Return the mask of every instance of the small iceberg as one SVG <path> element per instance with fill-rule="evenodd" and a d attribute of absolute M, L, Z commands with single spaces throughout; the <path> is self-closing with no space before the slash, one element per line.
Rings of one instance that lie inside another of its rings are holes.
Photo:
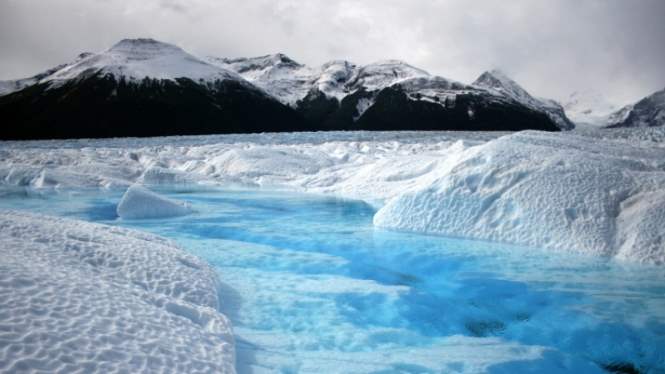
<path fill-rule="evenodd" d="M 124 219 L 146 219 L 176 217 L 191 214 L 193 211 L 188 203 L 167 198 L 159 195 L 138 184 L 134 184 L 127 189 L 117 207 L 117 212 L 118 216 Z"/>

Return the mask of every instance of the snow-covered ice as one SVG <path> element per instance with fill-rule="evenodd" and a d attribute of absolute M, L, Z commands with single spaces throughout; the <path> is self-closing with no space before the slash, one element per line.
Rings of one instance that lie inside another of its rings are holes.
<path fill-rule="evenodd" d="M 166 218 L 186 215 L 192 213 L 190 206 L 185 202 L 178 201 L 161 196 L 140 185 L 136 184 L 129 187 L 118 204 L 117 209 L 118 216 L 125 219 L 137 219 Z"/>
<path fill-rule="evenodd" d="M 70 186 L 89 187 L 128 186 L 136 182 L 167 183 L 173 179 L 183 184 L 256 187 L 328 194 L 365 200 L 380 209 L 375 218 L 377 226 L 396 229 L 493 240 L 559 250 L 569 250 L 648 263 L 662 263 L 665 249 L 660 239 L 664 233 L 657 224 L 659 211 L 647 207 L 662 204 L 663 194 L 659 193 L 665 181 L 665 129 L 600 130 L 559 133 L 526 132 L 513 134 L 437 132 L 369 133 L 357 132 L 243 135 L 83 141 L 3 142 L 0 148 L 0 177 L 4 185 L 62 188 Z"/>
<path fill-rule="evenodd" d="M 220 311 L 218 276 L 205 262 L 177 247 L 171 242 L 154 235 L 121 228 L 21 212 L 2 210 L 0 214 L 0 338 L 0 372 L 122 372 L 166 372 L 235 373 L 234 340 L 230 324 Z"/>
<path fill-rule="evenodd" d="M 235 323 L 239 370 L 351 372 L 391 371 L 540 372 L 592 372 L 612 363 L 661 368 L 662 268 L 625 263 L 663 264 L 662 228 L 665 173 L 665 129 L 586 130 L 561 133 L 340 132 L 0 143 L 0 192 L 4 206 L 140 228 L 174 240 L 215 267 L 226 284 L 215 289 L 216 280 L 202 261 L 184 254 L 157 236 L 75 221 L 4 211 L 0 233 L 11 281 L 4 289 L 11 303 L 47 286 L 62 289 L 53 305 L 92 305 L 85 324 L 109 321 L 106 310 L 120 310 L 148 333 L 125 338 L 122 357 L 155 356 L 171 366 L 166 352 L 196 349 L 182 365 L 200 360 L 210 366 L 233 362 L 230 328 L 214 305 Z M 155 221 L 116 219 L 116 205 L 136 182 L 156 191 L 164 198 L 190 201 L 196 216 Z M 369 202 L 339 203 L 335 198 L 250 195 L 246 191 L 200 192 L 222 186 L 272 190 L 283 189 L 360 199 Z M 144 337 L 159 333 L 161 342 L 178 341 L 170 351 L 131 356 Z M 492 242 L 469 242 L 376 229 L 371 223 L 391 229 L 488 239 Z M 101 371 L 109 369 L 96 339 L 84 350 Z M 24 268 L 32 269 L 34 286 L 27 291 L 13 283 Z M 29 315 L 19 325 L 31 330 L 41 319 Z M 62 341 L 60 324 L 55 324 L 53 341 Z M 39 313 L 60 316 L 55 308 L 43 307 Z M 124 271 L 128 263 L 145 272 Z M 85 327 L 79 334 L 107 330 Z M 529 248 L 500 244 L 496 241 L 523 244 Z M 27 355 L 15 354 L 12 366 Z M 128 256 L 133 260 L 109 267 Z M 33 246 L 49 254 L 29 252 Z M 63 349 L 55 344 L 52 356 Z"/>
<path fill-rule="evenodd" d="M 214 190 L 206 191 L 163 191 L 164 196 L 188 199 L 199 213 L 183 220 L 117 220 L 110 208 L 121 198 L 121 190 L 43 191 L 37 196 L 8 195 L 1 203 L 14 209 L 43 209 L 52 214 L 137 228 L 175 240 L 186 250 L 206 260 L 218 273 L 224 283 L 220 290 L 221 311 L 233 321 L 239 372 L 300 372 L 363 373 L 379 371 L 397 372 L 409 368 L 418 372 L 520 372 L 599 372 L 602 365 L 617 362 L 658 369 L 664 353 L 657 348 L 663 340 L 656 323 L 663 320 L 662 275 L 659 268 L 612 263 L 603 259 L 481 242 L 372 229 L 373 209 L 363 202 L 287 192 Z M 630 346 L 615 343 L 630 340 Z"/>
<path fill-rule="evenodd" d="M 503 137 L 470 150 L 441 178 L 395 198 L 377 213 L 374 221 L 377 226 L 396 229 L 523 244 L 533 247 L 573 250 L 610 257 L 617 255 L 621 258 L 659 264 L 665 263 L 665 248 L 662 242 L 665 232 L 657 206 L 664 204 L 662 187 L 665 183 L 662 158 L 663 148 L 646 149 L 624 145 L 617 147 L 612 143 L 575 136 L 553 137 L 538 132 L 524 132 Z"/>

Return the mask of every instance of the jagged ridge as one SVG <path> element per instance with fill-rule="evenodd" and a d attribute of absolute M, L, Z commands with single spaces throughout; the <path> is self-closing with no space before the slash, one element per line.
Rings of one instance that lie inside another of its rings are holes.
<path fill-rule="evenodd" d="M 322 130 L 509 130 L 536 129 L 554 131 L 567 127 L 562 110 L 559 118 L 556 105 L 534 99 L 513 81 L 503 77 L 499 80 L 504 86 L 483 87 L 483 79 L 472 85 L 467 85 L 427 73 L 402 61 L 388 60 L 361 66 L 342 60 L 329 62 L 317 68 L 305 66 L 283 54 L 233 59 L 211 57 L 200 59 L 173 45 L 149 39 L 125 39 L 103 52 L 82 55 L 76 60 L 29 79 L 5 84 L 12 93 L 0 96 L 0 114 L 14 125 L 1 131 L 0 136 L 6 139 L 65 137 L 141 136 L 244 132 Z"/>
<path fill-rule="evenodd" d="M 609 127 L 615 128 L 620 127 L 652 127 L 665 125 L 665 88 L 652 94 L 642 99 L 636 103 L 623 108 L 611 115 L 609 121 Z"/>

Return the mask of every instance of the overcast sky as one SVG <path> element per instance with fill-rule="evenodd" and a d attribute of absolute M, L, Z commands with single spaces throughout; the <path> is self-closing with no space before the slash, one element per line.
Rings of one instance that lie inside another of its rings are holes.
<path fill-rule="evenodd" d="M 534 94 L 562 100 L 575 90 L 593 89 L 601 92 L 618 104 L 633 101 L 665 86 L 665 0 L 517 0 L 504 1 L 370 0 L 356 1 L 334 0 L 131 0 L 0 0 L 0 80 L 24 77 L 72 59 L 80 52 L 104 50 L 123 38 L 148 37 L 176 44 L 195 54 L 229 57 L 250 56 L 282 52 L 302 63 L 317 65 L 331 59 L 347 59 L 361 64 L 383 59 L 401 59 L 435 74 L 467 83 L 471 82 L 485 69 L 500 68 Z"/>

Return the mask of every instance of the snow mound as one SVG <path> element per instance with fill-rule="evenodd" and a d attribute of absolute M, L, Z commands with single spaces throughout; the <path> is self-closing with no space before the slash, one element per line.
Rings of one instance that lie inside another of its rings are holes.
<path fill-rule="evenodd" d="M 140 372 L 209 372 L 234 373 L 234 343 L 230 325 L 225 316 L 219 313 L 218 282 L 215 272 L 203 261 L 181 250 L 169 241 L 153 235 L 125 229 L 73 220 L 12 211 L 1 211 L 0 218 L 0 256 L 0 327 L 3 342 L 0 348 L 0 371 L 5 372 Z"/>
<path fill-rule="evenodd" d="M 186 215 L 192 213 L 192 210 L 187 203 L 174 200 L 161 196 L 139 185 L 135 184 L 128 188 L 117 207 L 117 212 L 118 216 L 124 219 L 140 219 L 163 218 L 173 217 Z"/>
<path fill-rule="evenodd" d="M 374 217 L 375 225 L 386 228 L 482 239 L 519 244 L 535 247 L 568 250 L 647 263 L 662 264 L 665 248 L 662 209 L 665 205 L 665 193 L 650 193 L 665 183 L 662 149 L 646 149 L 604 141 L 590 143 L 588 138 L 573 136 L 559 136 L 536 132 L 524 132 L 506 136 L 467 150 L 451 168 L 439 178 L 389 201 Z"/>

